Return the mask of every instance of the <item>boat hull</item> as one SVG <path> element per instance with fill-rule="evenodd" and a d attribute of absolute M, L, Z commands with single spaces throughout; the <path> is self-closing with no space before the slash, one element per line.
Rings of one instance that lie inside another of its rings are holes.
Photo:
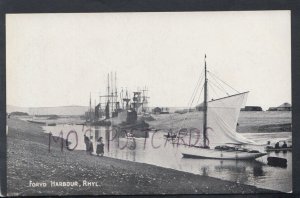
<path fill-rule="evenodd" d="M 137 120 L 137 115 L 136 111 L 123 110 L 117 113 L 119 114 L 115 117 L 112 117 L 111 120 L 113 124 L 113 125 L 117 125 L 125 123 L 128 124 L 134 124 Z"/>
<path fill-rule="evenodd" d="M 268 152 L 275 151 L 292 151 L 292 148 L 290 147 L 286 148 L 277 148 L 279 149 L 271 148 L 267 148 L 264 150 Z"/>
<path fill-rule="evenodd" d="M 193 158 L 212 159 L 233 160 L 253 160 L 257 158 L 261 157 L 267 154 L 268 153 L 254 153 L 239 151 L 223 151 L 212 149 L 199 148 L 191 147 L 187 147 L 185 148 L 181 148 L 180 150 L 183 156 L 184 157 L 189 158 Z"/>

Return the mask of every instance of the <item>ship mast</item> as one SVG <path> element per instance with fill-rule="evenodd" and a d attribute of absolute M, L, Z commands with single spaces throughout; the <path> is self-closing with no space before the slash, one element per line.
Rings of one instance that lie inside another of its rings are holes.
<path fill-rule="evenodd" d="M 114 100 L 114 92 L 113 88 L 114 90 L 113 83 L 113 73 L 111 70 L 111 101 L 112 99 L 111 104 L 111 117 L 113 117 L 113 112 L 114 108 L 113 110 Z"/>
<path fill-rule="evenodd" d="M 90 91 L 90 96 L 89 109 L 89 120 L 91 123 L 92 118 L 91 117 L 91 93 Z"/>
<path fill-rule="evenodd" d="M 206 60 L 206 53 L 205 56 L 205 74 L 204 91 L 204 97 L 203 114 L 203 146 L 204 148 L 207 147 L 206 143 L 207 135 L 206 131 L 207 127 L 207 77 Z"/>
<path fill-rule="evenodd" d="M 117 74 L 115 71 L 115 109 L 117 113 L 118 107 L 119 109 L 118 103 L 118 99 L 117 84 Z"/>
<path fill-rule="evenodd" d="M 107 90 L 108 91 L 107 94 L 107 107 L 106 111 L 109 111 L 107 112 L 106 113 L 106 118 L 109 118 L 110 117 L 109 108 L 110 99 L 109 96 L 110 92 L 109 79 L 109 74 L 108 72 L 107 81 L 108 85 Z"/>

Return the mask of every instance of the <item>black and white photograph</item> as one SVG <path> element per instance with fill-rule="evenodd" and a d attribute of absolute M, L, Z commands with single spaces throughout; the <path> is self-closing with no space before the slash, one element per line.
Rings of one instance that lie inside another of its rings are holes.
<path fill-rule="evenodd" d="M 234 194 L 293 193 L 292 140 L 292 122 L 291 41 L 291 10 L 254 10 L 247 11 L 130 12 L 68 13 L 6 13 L 5 18 L 6 50 L 6 125 L 7 147 L 7 196 L 58 195 L 97 195 Z"/>

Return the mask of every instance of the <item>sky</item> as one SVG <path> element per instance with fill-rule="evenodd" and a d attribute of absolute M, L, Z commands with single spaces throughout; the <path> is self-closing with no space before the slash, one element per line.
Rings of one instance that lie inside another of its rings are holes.
<path fill-rule="evenodd" d="M 117 85 L 119 90 L 126 87 L 130 92 L 147 85 L 150 106 L 184 107 L 188 105 L 198 79 L 204 67 L 204 55 L 207 55 L 206 61 L 208 70 L 240 92 L 250 91 L 246 105 L 256 105 L 261 106 L 265 109 L 271 106 L 278 106 L 285 102 L 291 103 L 291 42 L 290 11 L 234 11 L 232 12 L 198 12 L 96 13 L 20 14 L 6 14 L 6 62 L 7 104 L 24 107 L 43 107 L 77 105 L 89 105 L 89 96 L 91 91 L 93 103 L 99 101 L 99 95 L 106 95 L 107 79 L 107 74 L 111 72 L 117 72 Z M 211 90 L 209 89 L 210 96 L 216 98 Z"/>

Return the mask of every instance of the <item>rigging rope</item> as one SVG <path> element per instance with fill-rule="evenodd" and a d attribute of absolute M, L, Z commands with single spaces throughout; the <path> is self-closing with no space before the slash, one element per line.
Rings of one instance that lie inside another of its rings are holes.
<path fill-rule="evenodd" d="M 192 100 L 189 105 L 189 108 L 192 107 L 195 97 L 196 98 L 198 91 L 200 87 L 199 87 L 201 83 L 200 82 L 197 88 L 197 91 L 196 91 Z M 202 83 L 202 80 L 201 81 Z M 204 85 L 203 86 L 204 88 Z"/>
<path fill-rule="evenodd" d="M 202 81 L 203 81 L 204 77 L 204 69 L 203 69 L 200 75 L 197 83 L 195 89 L 194 87 L 194 91 L 189 101 L 188 106 L 189 109 L 187 110 L 190 110 L 190 108 L 195 97 L 198 91 L 198 87 L 200 86 Z M 183 122 L 182 121 L 179 129 L 177 133 L 178 138 L 179 136 L 180 129 L 182 129 L 186 122 L 187 117 L 187 113 L 184 117 Z M 204 88 L 204 85 L 203 86 Z"/>
<path fill-rule="evenodd" d="M 223 83 L 238 93 L 241 93 L 235 89 L 231 86 L 222 80 L 214 74 L 208 71 L 206 71 L 215 77 Z"/>
<path fill-rule="evenodd" d="M 220 88 L 220 86 L 219 86 L 215 83 L 213 81 L 209 81 L 210 84 L 217 88 L 223 93 L 224 92 L 228 97 L 229 95 L 225 89 Z"/>
<path fill-rule="evenodd" d="M 192 104 L 192 100 L 193 101 L 196 94 L 198 90 L 198 88 L 200 85 L 203 79 L 204 71 L 204 69 L 203 69 L 200 75 L 196 85 L 193 92 L 191 97 L 188 103 L 188 105 L 189 109 Z"/>
<path fill-rule="evenodd" d="M 203 89 L 204 89 L 204 83 L 201 89 L 201 93 L 200 91 L 199 97 L 197 101 L 197 105 L 199 103 Z"/>
<path fill-rule="evenodd" d="M 210 74 L 209 75 L 215 82 L 215 83 L 212 81 L 210 81 L 212 84 L 222 91 L 228 95 L 229 95 L 225 88 Z"/>
<path fill-rule="evenodd" d="M 219 96 L 219 95 L 216 91 L 213 86 L 217 87 L 220 90 L 228 95 L 229 95 L 224 87 L 222 87 L 225 85 L 233 90 L 238 93 L 241 93 L 235 89 L 231 86 L 222 80 L 214 74 L 209 71 L 206 72 L 210 75 L 209 76 L 214 80 L 212 81 L 207 81 L 207 86 L 209 86 L 216 95 Z M 198 80 L 196 84 L 196 86 L 190 99 L 188 105 L 188 111 L 190 111 L 190 108 L 193 104 L 195 100 L 195 99 L 198 95 L 200 86 L 201 86 L 203 80 L 205 82 L 204 75 L 204 69 L 203 69 Z M 178 139 L 180 134 L 180 130 L 186 124 L 188 115 L 186 114 L 184 117 L 183 123 L 182 121 L 178 133 L 177 131 L 177 135 Z M 204 82 L 203 84 L 199 95 L 197 102 L 198 103 L 201 97 L 204 87 L 205 83 Z M 219 102 L 224 103 L 221 99 Z M 235 118 L 230 115 L 227 116 L 229 116 L 233 118 Z M 209 108 L 213 108 L 215 107 L 211 107 Z M 223 86 L 222 85 L 221 83 L 223 83 Z M 226 106 L 225 103 L 224 106 Z"/>
<path fill-rule="evenodd" d="M 218 98 L 220 98 L 220 97 L 215 90 L 211 84 L 211 80 L 208 84 L 208 85 L 214 93 L 215 93 Z M 213 101 L 213 98 L 212 99 Z"/>

